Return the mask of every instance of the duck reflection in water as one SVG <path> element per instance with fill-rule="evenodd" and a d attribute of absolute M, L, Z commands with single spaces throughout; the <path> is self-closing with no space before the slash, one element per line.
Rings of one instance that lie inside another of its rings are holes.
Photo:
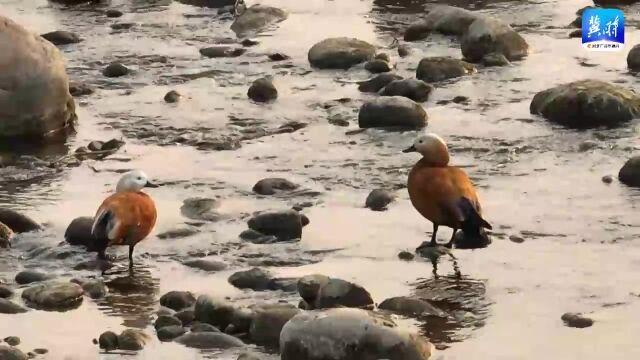
<path fill-rule="evenodd" d="M 152 318 L 157 306 L 156 302 L 156 298 L 159 292 L 159 279 L 153 277 L 149 268 L 141 265 L 137 265 L 130 268 L 112 272 L 105 276 L 105 283 L 110 291 L 98 304 L 101 310 L 110 316 L 123 317 L 123 325 L 136 328 L 143 329 L 152 323 Z"/>

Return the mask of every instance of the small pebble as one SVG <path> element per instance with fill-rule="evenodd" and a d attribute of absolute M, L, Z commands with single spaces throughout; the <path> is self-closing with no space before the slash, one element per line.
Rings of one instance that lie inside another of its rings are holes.
<path fill-rule="evenodd" d="M 167 103 L 175 103 L 179 101 L 182 96 L 181 94 L 174 90 L 170 90 L 172 91 L 167 92 L 165 96 L 164 97 L 164 101 Z"/>
<path fill-rule="evenodd" d="M 241 42 L 241 43 L 243 46 L 248 47 L 254 46 L 259 44 L 259 42 L 255 40 L 250 39 L 246 39 Z"/>
<path fill-rule="evenodd" d="M 604 184 L 609 184 L 613 182 L 613 177 L 610 175 L 606 175 L 602 177 L 602 182 L 606 183 Z"/>
<path fill-rule="evenodd" d="M 4 341 L 11 346 L 17 346 L 21 343 L 21 339 L 19 337 L 15 336 L 10 336 L 5 338 L 4 337 Z"/>
<path fill-rule="evenodd" d="M 290 56 L 287 55 L 282 53 L 272 53 L 274 54 L 269 54 L 268 57 L 271 61 L 281 61 L 290 59 Z"/>
<path fill-rule="evenodd" d="M 40 355 L 43 355 L 48 353 L 48 349 L 42 348 L 36 348 L 38 349 L 34 349 L 33 352 Z"/>
<path fill-rule="evenodd" d="M 120 77 L 129 74 L 130 70 L 124 65 L 120 63 L 116 62 L 109 64 L 108 66 L 103 69 L 102 74 L 107 77 Z"/>
<path fill-rule="evenodd" d="M 455 96 L 451 101 L 458 104 L 461 103 L 466 102 L 470 99 L 468 97 L 464 96 Z"/>
<path fill-rule="evenodd" d="M 123 14 L 123 12 L 119 10 L 114 9 L 110 9 L 105 12 L 106 17 L 113 18 L 121 17 Z"/>
<path fill-rule="evenodd" d="M 398 53 L 399 56 L 403 58 L 409 55 L 411 51 L 411 49 L 408 45 L 402 44 L 403 45 L 399 45 L 397 49 Z"/>
<path fill-rule="evenodd" d="M 524 243 L 525 241 L 525 239 L 519 236 L 515 235 L 512 235 L 508 237 L 511 242 L 518 243 Z"/>
<path fill-rule="evenodd" d="M 592 326 L 594 322 L 593 320 L 582 315 L 577 313 L 566 313 L 561 316 L 561 318 L 564 322 L 566 326 L 576 328 L 584 328 Z"/>
<path fill-rule="evenodd" d="M 407 251 L 403 251 L 398 254 L 398 258 L 405 261 L 410 261 L 414 259 L 415 257 L 415 255 Z"/>

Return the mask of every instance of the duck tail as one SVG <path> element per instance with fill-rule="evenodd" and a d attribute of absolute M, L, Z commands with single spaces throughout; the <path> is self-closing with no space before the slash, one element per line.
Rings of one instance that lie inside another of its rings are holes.
<path fill-rule="evenodd" d="M 114 215 L 112 211 L 105 209 L 97 214 L 95 218 L 92 226 L 91 233 L 93 237 L 93 242 L 91 245 L 91 251 L 97 251 L 98 253 L 103 255 L 105 250 L 108 246 L 109 240 L 109 233 L 111 230 L 112 226 L 111 226 Z"/>
<path fill-rule="evenodd" d="M 463 214 L 464 221 L 462 223 L 461 229 L 464 235 L 463 237 L 463 241 L 456 245 L 457 248 L 482 248 L 488 246 L 491 242 L 485 229 L 492 229 L 492 226 L 481 216 L 476 207 L 470 200 L 463 196 L 459 201 L 458 205 Z"/>

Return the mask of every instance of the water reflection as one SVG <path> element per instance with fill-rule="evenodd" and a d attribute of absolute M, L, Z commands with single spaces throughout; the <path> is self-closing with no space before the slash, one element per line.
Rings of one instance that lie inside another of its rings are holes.
<path fill-rule="evenodd" d="M 447 318 L 435 316 L 428 316 L 418 319 L 420 322 L 419 327 L 423 335 L 429 338 L 432 343 L 439 349 L 450 347 L 446 344 L 463 341 L 470 336 L 470 332 L 483 326 L 491 303 L 486 297 L 486 290 L 484 281 L 477 280 L 466 276 L 448 275 L 421 280 L 414 284 L 414 296 L 428 302 L 449 314 Z"/>
<path fill-rule="evenodd" d="M 159 279 L 153 277 L 149 269 L 141 265 L 135 265 L 131 271 L 126 265 L 116 270 L 109 270 L 109 274 L 105 274 L 105 282 L 110 292 L 97 304 L 106 315 L 122 317 L 124 326 L 143 329 L 150 325 L 156 308 L 156 300 L 159 290 Z"/>

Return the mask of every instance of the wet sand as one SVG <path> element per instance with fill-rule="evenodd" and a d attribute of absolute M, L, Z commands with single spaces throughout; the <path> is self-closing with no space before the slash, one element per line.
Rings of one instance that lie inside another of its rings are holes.
<path fill-rule="evenodd" d="M 38 33 L 62 29 L 77 32 L 84 42 L 63 47 L 70 78 L 97 86 L 96 94 L 77 99 L 80 128 L 67 146 L 72 150 L 91 141 L 122 137 L 128 143 L 112 160 L 90 161 L 28 185 L 0 181 L 0 204 L 22 211 L 50 227 L 17 243 L 10 255 L 1 255 L 0 277 L 10 281 L 21 268 L 37 268 L 67 278 L 100 274 L 72 270 L 74 264 L 94 256 L 75 249 L 65 260 L 50 259 L 46 254 L 59 252 L 65 228 L 74 217 L 92 215 L 101 200 L 114 188 L 120 174 L 109 170 L 141 169 L 167 186 L 150 190 L 160 212 L 155 234 L 182 226 L 187 220 L 179 212 L 183 200 L 192 196 L 219 197 L 229 220 L 204 225 L 197 236 L 172 240 L 150 239 L 137 248 L 137 260 L 145 291 L 133 294 L 112 293 L 98 302 L 86 298 L 79 309 L 63 313 L 34 311 L 18 315 L 0 315 L 0 338 L 13 335 L 22 337 L 21 349 L 48 348 L 46 359 L 109 359 L 117 356 L 101 354 L 91 340 L 107 330 L 121 331 L 125 325 L 146 327 L 150 334 L 158 297 L 171 289 L 229 297 L 241 303 L 287 299 L 288 295 L 237 290 L 226 281 L 231 273 L 251 267 L 247 253 L 259 258 L 302 259 L 307 265 L 269 268 L 279 276 L 296 276 L 319 273 L 352 281 L 366 288 L 378 304 L 388 297 L 413 294 L 417 283 L 433 276 L 427 260 L 401 261 L 396 256 L 402 250 L 411 251 L 430 236 L 431 225 L 412 208 L 403 185 L 416 156 L 400 152 L 417 134 L 370 130 L 350 136 L 344 133 L 357 128 L 357 104 L 374 96 L 358 92 L 356 85 L 335 82 L 336 78 L 359 80 L 371 76 L 363 70 L 308 72 L 307 50 L 317 41 L 333 36 L 352 36 L 383 47 L 402 34 L 404 24 L 416 19 L 422 2 L 411 2 L 411 7 L 386 7 L 382 1 L 263 1 L 291 12 L 278 28 L 256 38 L 260 43 L 239 58 L 205 59 L 197 51 L 219 37 L 233 37 L 229 19 L 219 21 L 216 9 L 198 8 L 174 2 L 145 8 L 143 1 L 113 1 L 111 6 L 125 11 L 123 18 L 109 20 L 90 6 L 64 10 L 45 1 L 0 0 L 0 12 Z M 478 2 L 477 11 L 495 14 L 513 24 L 533 48 L 528 58 L 509 67 L 483 69 L 477 74 L 438 86 L 424 106 L 429 115 L 428 130 L 442 135 L 450 144 L 453 164 L 463 166 L 478 186 L 487 219 L 494 225 L 493 245 L 483 250 L 454 250 L 462 275 L 484 283 L 488 314 L 479 327 L 456 329 L 459 340 L 446 345 L 432 357 L 437 360 L 476 359 L 634 359 L 640 357 L 635 316 L 640 310 L 640 288 L 635 274 L 640 267 L 636 205 L 640 192 L 618 183 L 604 184 L 601 176 L 614 175 L 639 145 L 636 120 L 619 129 L 578 131 L 562 129 L 528 113 L 533 94 L 556 84 L 587 78 L 618 82 L 633 88 L 639 83 L 626 69 L 626 52 L 597 54 L 583 51 L 579 39 L 566 38 L 576 10 L 591 2 L 568 0 L 529 2 Z M 266 209 L 286 209 L 305 200 L 316 204 L 303 211 L 310 219 L 299 244 L 239 245 L 238 234 L 247 227 L 243 215 Z M 187 145 L 165 144 L 175 134 L 220 136 L 241 130 L 230 116 L 271 129 L 293 120 L 309 123 L 303 130 L 243 142 L 241 148 L 231 151 L 203 151 Z M 411 78 L 422 56 L 460 55 L 459 46 L 446 36 L 432 36 L 426 41 L 410 43 L 414 53 L 402 60 L 390 49 L 399 74 Z M 131 359 L 235 359 L 236 353 L 205 353 L 153 339 L 153 342 Z M 259 198 L 250 192 L 255 182 L 265 177 L 283 177 L 322 194 L 317 197 Z M 280 96 L 274 104 L 254 104 L 245 97 L 251 80 L 272 73 Z M 230 264 L 228 270 L 209 275 L 186 267 L 178 261 L 204 251 Z M 363 207 L 368 192 L 377 187 L 397 190 L 398 199 L 386 212 L 374 212 Z M 316 104 L 345 97 L 353 100 L 340 109 L 351 115 L 349 128 L 328 124 L 326 111 Z M 116 57 L 136 71 L 125 78 L 105 79 L 99 71 Z M 566 328 L 559 317 L 566 312 L 583 312 L 596 323 L 587 329 Z M 627 9 L 626 50 L 637 42 L 639 31 L 634 25 L 640 6 Z M 209 69 L 229 72 L 181 83 L 170 76 Z M 289 68 L 276 68 L 263 54 L 280 51 L 292 57 Z M 165 104 L 161 98 L 172 88 L 186 96 L 179 104 Z M 169 63 L 145 65 L 138 59 L 145 55 L 167 55 Z M 137 27 L 115 34 L 108 26 L 115 22 L 135 22 Z M 436 104 L 458 95 L 468 96 L 470 104 Z M 586 140 L 595 140 L 599 146 L 584 153 L 577 148 Z M 452 275 L 451 263 L 444 260 L 437 273 Z M 35 245 L 48 247 L 43 256 L 30 256 Z M 312 250 L 344 249 L 321 255 L 310 255 Z M 406 319 L 401 324 L 416 330 L 420 324 Z M 509 242 L 509 235 L 523 236 L 524 243 Z M 448 228 L 440 232 L 441 241 L 451 236 Z"/>

